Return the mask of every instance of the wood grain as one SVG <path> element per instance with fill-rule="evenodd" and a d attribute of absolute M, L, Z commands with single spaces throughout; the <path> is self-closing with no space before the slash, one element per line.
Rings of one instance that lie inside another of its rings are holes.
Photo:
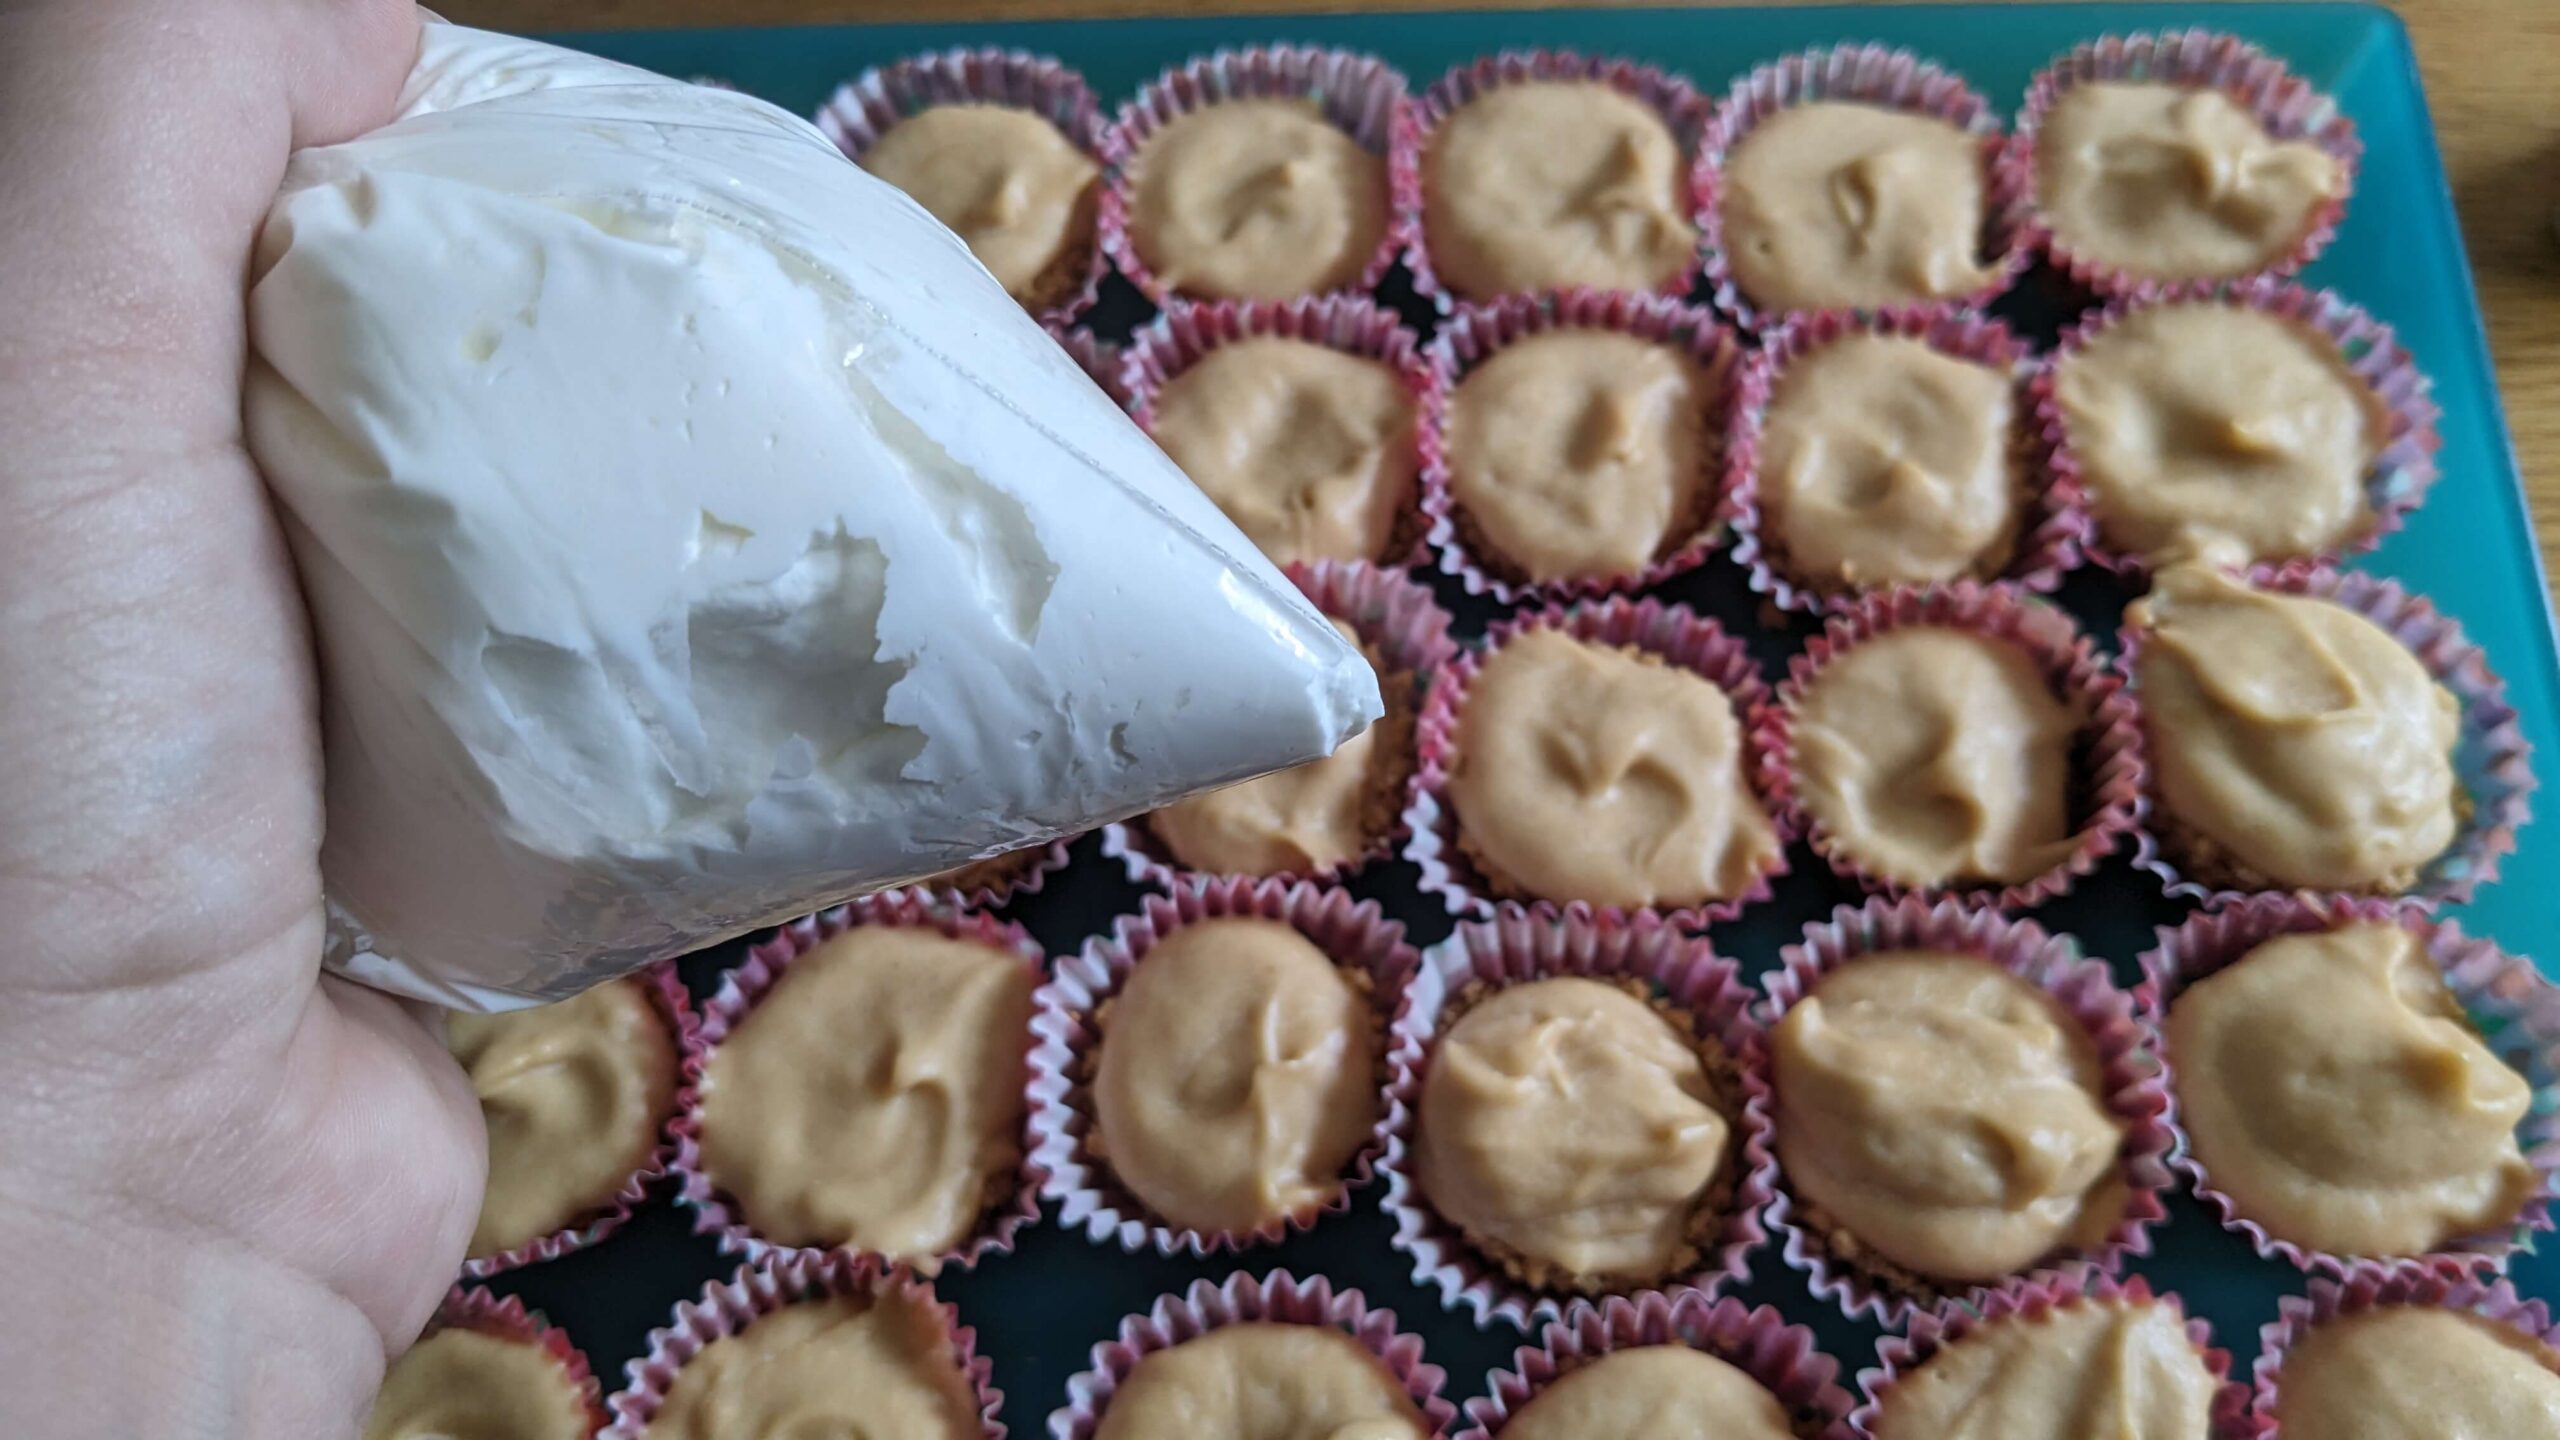
<path fill-rule="evenodd" d="M 2394 0 L 2413 35 L 2488 321 L 2499 381 L 2549 570 L 2560 575 L 2560 221 L 2560 89 L 2560 4 L 2553 0 Z M 566 30 L 647 26 L 1055 18 L 1141 15 L 1559 7 L 1576 0 L 441 0 L 438 9 L 459 22 L 516 30 Z"/>

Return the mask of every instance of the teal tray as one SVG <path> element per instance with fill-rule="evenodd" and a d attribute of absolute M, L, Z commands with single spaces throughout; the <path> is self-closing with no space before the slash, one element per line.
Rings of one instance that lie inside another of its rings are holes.
<path fill-rule="evenodd" d="M 2367 5 L 2121 5 L 1479 13 L 697 30 L 546 37 L 673 75 L 719 77 L 803 115 L 866 66 L 953 45 L 1025 46 L 1078 66 L 1110 107 L 1167 65 L 1221 46 L 1295 40 L 1365 49 L 1400 67 L 1418 90 L 1450 66 L 1503 47 L 1564 47 L 1652 60 L 1715 94 L 1749 66 L 1793 50 L 1851 40 L 1905 45 L 1962 73 L 2008 111 L 2034 70 L 2078 41 L 2108 32 L 2202 24 L 2258 41 L 2344 105 L 2367 146 L 2362 175 L 2341 231 L 2304 280 L 2336 289 L 2388 322 L 2432 378 L 2442 407 L 2443 477 L 2411 523 L 2360 565 L 2428 594 L 2488 650 L 2540 756 L 2559 755 L 2560 652 L 2512 452 L 2499 410 L 2478 306 L 2407 34 L 2387 11 Z M 1371 1184 L 1351 1210 L 1286 1243 L 1208 1262 L 1125 1255 L 1044 1222 L 1027 1230 L 1017 1251 L 939 1282 L 992 1358 L 1013 1434 L 1038 1435 L 1092 1346 L 1162 1293 L 1239 1269 L 1325 1273 L 1394 1309 L 1448 1373 L 1452 1401 L 1484 1393 L 1485 1374 L 1535 1338 L 1499 1324 L 1483 1331 L 1411 1283 Z M 539 1306 L 581 1343 L 609 1383 L 678 1300 L 734 1269 L 662 1195 L 603 1245 L 493 1282 Z M 2260 1260 L 2188 1198 L 2176 1198 L 2153 1255 L 2133 1267 L 2208 1318 L 2244 1373 L 2280 1297 L 2303 1288 L 2294 1270 Z M 2465 926 L 2554 966 L 2560 949 L 2560 823 L 2528 825 L 2499 882 L 2458 913 Z M 2074 894 L 2036 913 L 2132 978 L 2132 959 L 2181 909 L 2120 858 Z M 1068 872 L 1010 911 L 1060 954 L 1133 908 L 1138 894 L 1087 837 Z M 1800 849 L 1794 874 L 1772 901 L 1714 932 L 1715 943 L 1756 975 L 1801 925 L 1845 897 Z M 1871 1362 L 1877 1331 L 1815 1301 L 1770 1248 L 1736 1294 L 1814 1326 L 1848 1375 Z M 1449 928 L 1401 863 L 1371 867 L 1352 887 L 1380 899 L 1428 944 Z M 1722 558 L 1664 593 L 1748 623 L 1739 573 Z M 2103 577 L 2083 574 L 2064 597 L 2102 635 L 2124 595 Z M 2046 337 L 2066 313 L 2048 300 L 2054 282 L 2033 277 L 2004 315 Z M 2560 1256 L 2551 1244 L 2513 1267 L 2527 1293 L 2560 1298 Z M 1095 327 L 1115 339 L 1147 312 L 1144 302 L 1116 280 Z M 730 946 L 685 962 L 686 977 L 704 994 L 737 950 Z M 1470 633 L 1494 612 L 1443 588 Z M 1803 631 L 1771 634 L 1761 657 L 1774 668 Z"/>

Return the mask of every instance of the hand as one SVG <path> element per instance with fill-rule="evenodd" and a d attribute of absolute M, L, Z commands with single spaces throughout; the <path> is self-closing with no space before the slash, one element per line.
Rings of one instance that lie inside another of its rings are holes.
<path fill-rule="evenodd" d="M 479 1200 L 483 1146 L 473 1095 L 432 1034 L 396 1002 L 319 976 L 321 788 L 313 664 L 294 576 L 240 431 L 245 266 L 290 149 L 359 134 L 388 115 L 416 48 L 416 15 L 402 0 L 0 0 L 0 1252 L 11 1257 L 14 1322 L 0 1350 L 0 1436 L 342 1437 L 358 1426 L 384 1362 L 424 1322 L 457 1263 Z"/>

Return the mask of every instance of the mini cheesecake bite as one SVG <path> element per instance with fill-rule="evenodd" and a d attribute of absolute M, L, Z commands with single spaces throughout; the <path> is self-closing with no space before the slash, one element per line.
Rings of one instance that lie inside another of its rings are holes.
<path fill-rule="evenodd" d="M 777 1245 L 846 1249 L 924 1263 L 967 1242 L 991 1208 L 1010 1197 L 1023 1151 L 1024 1089 L 1034 975 L 1019 955 L 995 945 L 918 926 L 873 923 L 848 930 L 797 956 L 709 1054 L 702 1071 L 699 1144 L 703 1176 L 730 1198 L 749 1229 Z"/>
<path fill-rule="evenodd" d="M 1412 538 L 1411 520 L 1418 485 L 1417 404 L 1402 375 L 1382 361 L 1298 339 L 1257 335 L 1221 344 L 1166 382 L 1155 398 L 1150 432 L 1166 453 L 1268 557 L 1282 565 L 1326 560 L 1395 563 Z"/>
<path fill-rule="evenodd" d="M 588 1440 L 596 1426 L 595 1413 L 585 1388 L 558 1356 L 533 1339 L 453 1326 L 428 1334 L 388 1367 L 361 1440 Z"/>
<path fill-rule="evenodd" d="M 2122 1216 L 2128 1200 L 2119 1162 L 2127 1125 L 2107 1108 L 2100 1058 L 2085 1029 L 2047 992 L 1979 955 L 1896 949 L 1863 955 L 1832 969 L 1786 1011 L 1770 1035 L 1776 1154 L 1809 1224 L 1846 1261 L 1908 1291 L 1991 1283 L 2031 1268 L 2062 1250 L 2098 1246 Z"/>
<path fill-rule="evenodd" d="M 2012 441 L 2016 410 L 2012 376 L 2000 366 L 1948 353 L 1915 336 L 1854 331 L 1795 356 L 1776 372 L 1763 419 L 1755 481 L 1763 542 L 1774 568 L 1808 587 L 1832 594 L 1897 583 L 1918 584 L 1997 576 L 2013 556 L 2025 496 Z"/>
<path fill-rule="evenodd" d="M 1142 143 L 1130 163 L 1129 241 L 1156 280 L 1173 293 L 1221 299 L 1273 299 L 1354 286 L 1384 241 L 1390 209 L 1386 161 L 1326 118 L 1314 100 L 1294 98 L 1226 99 L 1176 116 Z"/>
<path fill-rule="evenodd" d="M 2195 557 L 2230 566 L 2323 554 L 2346 548 L 2372 532 L 2379 519 L 2365 487 L 2388 432 L 2389 417 L 2379 396 L 2349 368 L 2337 345 L 2298 320 L 2206 299 L 2137 309 L 2107 324 L 2058 358 L 2052 381 L 2069 453 L 2079 472 L 2101 540 L 2111 549 L 2161 565 Z"/>
<path fill-rule="evenodd" d="M 2043 117 L 2035 139 L 2037 202 L 2057 244 L 2072 257 L 2147 279 L 2230 278 L 2277 266 L 2303 244 L 2327 202 L 2343 197 L 2349 179 L 2337 160 L 2314 142 L 2273 138 L 2253 113 L 2220 90 L 2149 81 L 2092 81 L 2071 86 Z"/>
<path fill-rule="evenodd" d="M 611 1203 L 630 1178 L 649 1164 L 678 1101 L 678 1043 L 640 976 L 629 976 L 602 984 L 569 1001 L 496 1015 L 453 1013 L 446 1016 L 446 1044 L 470 1078 L 481 1105 L 489 1148 L 488 1181 L 468 1253 L 472 1258 L 493 1258 L 569 1228 Z"/>
<path fill-rule="evenodd" d="M 2315 1327 L 2283 1355 L 2270 1417 L 2284 1440 L 2508 1440 L 2560 1434 L 2560 1352 L 2531 1336 L 2488 1317 L 2428 1306 L 2390 1305 L 2341 1315 Z"/>
<path fill-rule="evenodd" d="M 953 1346 L 945 1320 L 934 1308 L 896 1290 L 803 1300 L 755 1317 L 742 1329 L 715 1339 L 681 1364 L 644 1432 L 646 1440 L 766 1440 L 777 1436 L 880 1435 L 906 1440 L 982 1440 L 978 1398 Z"/>
<path fill-rule="evenodd" d="M 1457 842 L 1498 894 L 1622 907 L 1687 907 L 1742 897 L 1783 858 L 1776 827 L 1747 778 L 1746 724 L 1726 692 L 1702 676 L 1649 654 L 1581 640 L 1554 628 L 1532 628 L 1509 638 L 1489 654 L 1459 704 L 1448 795 L 1457 823 Z"/>
<path fill-rule="evenodd" d="M 1340 1190 L 1346 1170 L 1373 1132 L 1378 1117 L 1382 1023 L 1366 982 L 1289 924 L 1260 918 L 1222 917 L 1185 923 L 1149 947 L 1096 1018 L 1101 1034 L 1093 1063 L 1094 1130 L 1088 1140 L 1116 1180 L 1155 1216 L 1176 1228 L 1209 1234 L 1243 1232 L 1313 1214 Z"/>
<path fill-rule="evenodd" d="M 2211 1440 L 2218 1381 L 2175 1311 L 2161 1301 L 2125 1299 L 2074 1298 L 2042 1314 L 2018 1312 L 1990 1321 L 1948 1344 L 1915 1369 L 1901 1375 L 1879 1397 L 1867 1432 L 1876 1440 L 1945 1440 L 1958 1435 L 1993 1440 L 2091 1440 L 2098 1435 L 2133 1440 Z"/>
<path fill-rule="evenodd" d="M 1497 1432 L 1499 1440 L 1663 1440 L 1667 1437 L 1713 1437 L 1717 1440 L 1798 1440 L 1799 1434 L 1783 1404 L 1750 1375 L 1727 1361 L 1684 1345 L 1664 1344 L 1612 1352 L 1570 1370 L 1537 1394 Z"/>
<path fill-rule="evenodd" d="M 1727 264 L 1737 287 L 1752 305 L 1769 312 L 1864 309 L 1962 300 L 1994 282 L 1999 274 L 1980 254 L 1987 223 L 1989 161 L 1983 138 L 1935 116 L 1851 101 L 1814 101 L 1783 108 L 1752 127 L 1730 150 L 1717 200 Z"/>
<path fill-rule="evenodd" d="M 2150 594 L 2126 608 L 2125 629 L 2139 637 L 2132 673 L 2149 745 L 2155 816 L 2164 846 L 2208 884 L 2393 894 L 2412 887 L 2427 864 L 2452 844 L 2466 799 L 2452 761 L 2460 733 L 2460 704 L 2415 655 L 2374 622 L 2328 599 L 2263 590 L 2213 569 L 2189 564 L 2158 574 Z"/>
<path fill-rule="evenodd" d="M 1580 1291 L 1631 1288 L 1659 1282 L 1694 1265 L 1736 1183 L 1738 1113 L 1727 1056 L 1711 1068 L 1701 1042 L 1635 988 L 1608 980 L 1566 976 L 1514 983 L 1467 1000 L 1431 1048 L 1415 1115 L 1414 1175 L 1424 1200 L 1480 1251 L 1534 1289 Z"/>
<path fill-rule="evenodd" d="M 1424 1440 L 1432 1429 L 1394 1374 L 1351 1336 L 1328 1326 L 1267 1322 L 1229 1324 L 1143 1356 L 1110 1397 L 1094 1432 L 1097 1440 L 1199 1440 L 1203 1437 L 1254 1437 L 1258 1440 Z"/>
<path fill-rule="evenodd" d="M 2307 1251 L 2358 1257 L 2411 1256 L 2514 1223 L 2540 1179 L 2521 1151 L 2516 1129 L 2534 1103 L 2531 1087 L 2484 1042 L 2415 933 L 2393 923 L 2369 922 L 2267 940 L 2227 967 L 2190 984 L 2172 1001 L 2165 1031 L 2171 1078 L 2194 1159 L 2240 1217 Z"/>
<path fill-rule="evenodd" d="M 1570 287 L 1654 292 L 1674 286 L 1694 259 L 1697 233 L 1691 214 L 1686 155 L 1660 110 L 1599 80 L 1522 80 L 1487 89 L 1456 109 L 1435 129 L 1423 159 L 1424 231 L 1435 273 L 1449 289 L 1467 299 Z"/>
<path fill-rule="evenodd" d="M 913 198 L 964 240 L 977 258 L 1016 299 L 1035 308 L 1062 302 L 1081 285 L 1094 241 L 1099 165 L 1042 116 L 1025 109 L 990 103 L 929 105 L 897 123 L 862 152 L 857 163 Z"/>

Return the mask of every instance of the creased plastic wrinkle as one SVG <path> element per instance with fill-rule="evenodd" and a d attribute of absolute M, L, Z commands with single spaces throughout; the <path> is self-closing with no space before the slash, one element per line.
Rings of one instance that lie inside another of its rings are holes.
<path fill-rule="evenodd" d="M 510 37 L 432 24 L 396 121 L 356 141 L 297 154 L 255 251 L 246 419 L 309 598 L 323 679 L 329 966 L 364 982 L 469 1009 L 532 1004 L 803 911 L 1328 753 L 1380 713 L 1373 672 L 924 210 L 844 161 L 813 127 L 766 104 Z"/>

